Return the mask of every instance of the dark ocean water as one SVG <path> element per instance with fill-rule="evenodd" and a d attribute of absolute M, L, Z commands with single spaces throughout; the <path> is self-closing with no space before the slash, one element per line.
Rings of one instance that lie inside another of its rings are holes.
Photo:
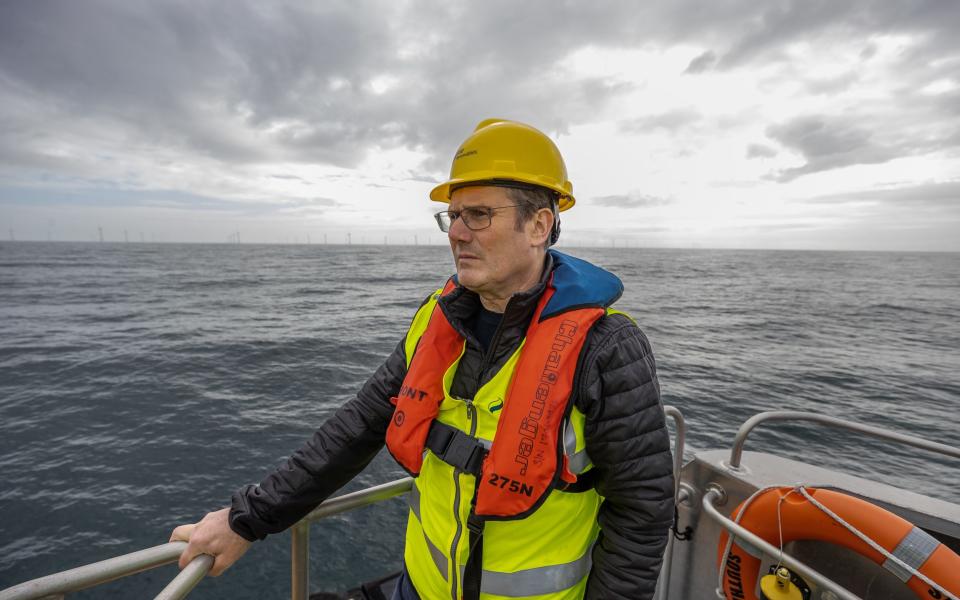
<path fill-rule="evenodd" d="M 233 488 L 258 479 L 302 443 L 335 408 L 347 400 L 397 343 L 423 297 L 442 283 L 453 266 L 446 248 L 392 247 L 8 243 L 0 245 L 0 588 L 48 573 L 166 542 L 172 528 L 226 504 Z M 853 253 L 613 249 L 575 249 L 571 252 L 620 274 L 627 288 L 617 307 L 633 314 L 653 342 L 665 402 L 679 407 L 689 420 L 689 443 L 697 448 L 728 447 L 738 425 L 755 412 L 776 408 L 815 411 L 895 429 L 955 445 L 960 424 L 960 254 Z M 959 502 L 957 463 L 832 431 L 780 425 L 757 433 L 747 448 L 768 449 Z M 404 507 L 396 501 L 332 519 L 312 528 L 311 555 L 313 589 L 342 589 L 400 566 Z M 226 576 L 202 582 L 191 598 L 289 598 L 289 536 L 279 535 L 258 544 Z M 152 597 L 176 574 L 175 565 L 70 596 L 78 598 Z M 399 478 L 401 470 L 382 454 L 350 489 Z"/>

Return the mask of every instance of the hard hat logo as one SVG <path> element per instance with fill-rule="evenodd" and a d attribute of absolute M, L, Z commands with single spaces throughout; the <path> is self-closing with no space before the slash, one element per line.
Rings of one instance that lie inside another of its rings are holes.
<path fill-rule="evenodd" d="M 459 148 L 452 162 L 449 180 L 435 187 L 430 194 L 431 200 L 449 203 L 452 189 L 469 185 L 530 185 L 545 188 L 558 193 L 558 210 L 563 211 L 573 206 L 572 183 L 568 180 L 565 164 L 558 148 L 546 134 L 526 124 L 502 119 L 487 119 L 479 124 L 475 130 Z"/>

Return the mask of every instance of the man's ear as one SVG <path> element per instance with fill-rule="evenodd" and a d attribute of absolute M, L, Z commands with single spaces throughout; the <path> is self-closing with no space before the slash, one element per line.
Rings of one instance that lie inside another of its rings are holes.
<path fill-rule="evenodd" d="M 538 210 L 531 222 L 529 232 L 530 240 L 533 246 L 549 246 L 555 217 L 553 213 L 550 209 L 545 208 Z"/>

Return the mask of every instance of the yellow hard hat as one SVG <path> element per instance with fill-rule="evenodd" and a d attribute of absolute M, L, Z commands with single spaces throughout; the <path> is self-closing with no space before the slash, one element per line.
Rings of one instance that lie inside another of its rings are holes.
<path fill-rule="evenodd" d="M 539 186 L 559 193 L 558 208 L 563 211 L 573 206 L 575 202 L 563 159 L 557 147 L 547 135 L 529 125 L 502 119 L 488 119 L 479 123 L 472 134 L 462 143 L 453 160 L 449 180 L 435 187 L 430 193 L 430 198 L 435 201 L 449 203 L 452 188 L 472 184 L 509 185 L 513 183 Z"/>

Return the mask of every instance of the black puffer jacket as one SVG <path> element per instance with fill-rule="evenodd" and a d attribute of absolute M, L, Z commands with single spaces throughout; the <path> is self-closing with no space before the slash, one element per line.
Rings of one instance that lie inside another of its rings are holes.
<path fill-rule="evenodd" d="M 673 473 L 669 442 L 652 352 L 647 338 L 629 318 L 614 313 L 601 318 L 590 331 L 576 377 L 575 404 L 586 416 L 586 449 L 597 471 L 597 489 L 604 498 L 599 513 L 600 537 L 593 551 L 593 565 L 586 592 L 586 599 L 652 599 L 673 512 Z M 238 534 L 252 541 L 287 529 L 361 471 L 381 449 L 394 408 L 389 399 L 397 395 L 406 372 L 404 346 L 402 341 L 354 398 L 339 409 L 288 461 L 257 485 L 246 486 L 233 494 L 230 524 Z M 457 370 L 451 391 L 454 396 L 469 398 L 500 369 L 521 342 L 553 264 L 548 256 L 544 279 L 530 291 L 512 296 L 486 355 L 466 325 L 479 307 L 479 297 L 462 287 L 441 299 L 440 305 L 450 323 L 467 339 L 467 350 Z"/>

